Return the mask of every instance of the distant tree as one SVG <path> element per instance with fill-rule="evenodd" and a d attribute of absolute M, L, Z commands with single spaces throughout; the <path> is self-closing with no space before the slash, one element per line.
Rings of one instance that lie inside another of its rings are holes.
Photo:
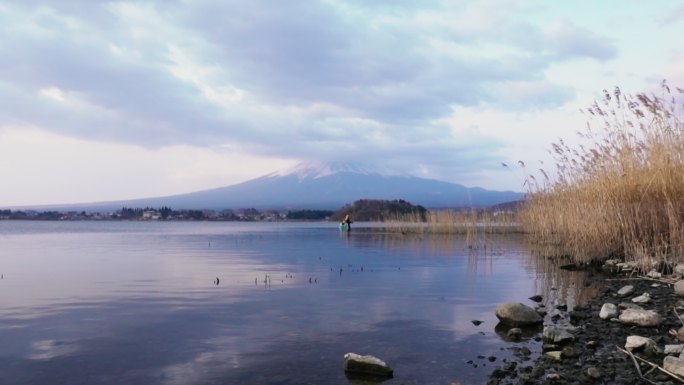
<path fill-rule="evenodd" d="M 158 211 L 160 214 L 162 219 L 166 220 L 173 211 L 171 208 L 164 206 L 165 207 L 161 207 Z"/>
<path fill-rule="evenodd" d="M 343 219 L 345 215 L 350 214 L 354 221 L 380 221 L 394 216 L 408 214 L 418 214 L 424 221 L 428 210 L 420 205 L 414 205 L 404 200 L 382 200 L 362 199 L 356 201 L 351 205 L 347 205 L 336 211 L 331 217 L 332 220 L 338 221 Z"/>
<path fill-rule="evenodd" d="M 321 220 L 325 219 L 329 217 L 333 214 L 333 211 L 327 210 L 308 210 L 300 210 L 288 211 L 286 218 L 289 220 Z"/>

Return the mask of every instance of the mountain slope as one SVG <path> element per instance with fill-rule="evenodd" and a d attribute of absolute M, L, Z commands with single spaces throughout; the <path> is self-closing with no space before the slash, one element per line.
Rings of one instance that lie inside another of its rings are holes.
<path fill-rule="evenodd" d="M 114 210 L 124 207 L 159 207 L 166 206 L 176 209 L 226 209 L 235 208 L 282 209 L 286 208 L 335 209 L 359 199 L 401 199 L 430 208 L 459 207 L 483 207 L 519 199 L 522 194 L 510 191 L 493 191 L 480 188 L 468 188 L 462 185 L 404 175 L 393 175 L 371 168 L 341 163 L 307 163 L 288 170 L 277 172 L 235 185 L 179 195 L 123 201 L 73 205 L 68 208 L 97 211 Z"/>
<path fill-rule="evenodd" d="M 341 164 L 317 164 L 312 166 L 308 165 L 301 165 L 289 171 L 274 173 L 235 185 L 185 194 L 165 197 L 133 200 L 119 203 L 133 207 L 148 206 L 152 207 L 167 206 L 177 209 L 194 208 L 220 209 L 253 207 L 258 208 L 309 208 L 334 209 L 358 199 L 401 199 L 428 207 L 462 207 L 467 206 L 482 207 L 519 199 L 522 194 L 510 191 L 493 191 L 480 188 L 470 188 L 457 184 L 403 175 L 387 175 L 371 169 Z"/>

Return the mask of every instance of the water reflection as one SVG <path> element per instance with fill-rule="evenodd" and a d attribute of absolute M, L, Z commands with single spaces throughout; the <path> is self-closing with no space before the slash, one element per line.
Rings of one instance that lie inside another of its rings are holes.
<path fill-rule="evenodd" d="M 543 247 L 523 241 L 520 246 L 525 250 L 525 264 L 528 271 L 536 275 L 535 284 L 536 293 L 542 295 L 545 306 L 549 309 L 553 309 L 558 305 L 567 305 L 569 311 L 578 305 L 584 304 L 598 294 L 599 288 L 590 278 L 584 270 L 560 269 L 561 266 L 568 263 L 566 259 L 553 258 L 549 255 L 556 255 Z"/>
<path fill-rule="evenodd" d="M 335 224 L 127 223 L 21 223 L 18 229 L 0 221 L 0 262 L 4 278 L 0 283 L 0 383 L 140 384 L 269 383 L 289 384 L 310 383 L 348 384 L 342 369 L 342 357 L 348 352 L 378 355 L 395 368 L 395 377 L 384 384 L 481 383 L 495 364 L 479 360 L 478 356 L 497 356 L 499 361 L 511 355 L 503 348 L 493 308 L 500 302 L 518 301 L 555 286 L 555 296 L 545 295 L 548 301 L 563 300 L 574 293 L 552 266 L 542 265 L 538 271 L 518 236 L 486 236 L 473 243 L 457 235 L 400 234 L 375 227 L 356 226 L 351 234 L 340 233 Z M 484 321 L 478 327 L 470 321 Z"/>

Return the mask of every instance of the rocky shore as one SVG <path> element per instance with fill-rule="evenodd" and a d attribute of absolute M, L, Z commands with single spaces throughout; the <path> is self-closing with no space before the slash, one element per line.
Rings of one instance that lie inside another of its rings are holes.
<path fill-rule="evenodd" d="M 589 267 L 589 274 L 600 286 L 599 294 L 588 302 L 569 311 L 562 304 L 552 309 L 536 308 L 544 316 L 543 327 L 537 327 L 533 333 L 523 332 L 522 338 L 530 338 L 543 345 L 543 353 L 535 360 L 530 359 L 530 349 L 514 343 L 508 348 L 514 351 L 516 359 L 510 360 L 497 368 L 489 375 L 488 385 L 549 383 L 554 384 L 679 384 L 684 382 L 675 376 L 684 372 L 684 353 L 680 362 L 679 356 L 684 338 L 683 322 L 678 317 L 684 314 L 684 281 L 678 284 L 684 272 L 684 265 L 659 270 L 671 273 L 663 276 L 656 269 L 646 276 L 639 276 L 632 266 L 614 260 L 601 267 Z M 514 341 L 522 335 L 512 326 L 508 335 Z"/>

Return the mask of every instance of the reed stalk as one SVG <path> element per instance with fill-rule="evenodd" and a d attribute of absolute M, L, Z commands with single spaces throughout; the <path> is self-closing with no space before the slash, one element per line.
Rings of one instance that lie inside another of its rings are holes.
<path fill-rule="evenodd" d="M 543 169 L 539 179 L 530 174 L 525 181 L 528 193 L 519 217 L 524 229 L 536 244 L 554 247 L 554 254 L 571 256 L 576 262 L 589 262 L 617 256 L 639 263 L 643 268 L 650 268 L 659 263 L 682 261 L 684 254 L 684 105 L 684 90 L 679 88 L 672 92 L 667 84 L 663 81 L 660 95 L 640 93 L 635 96 L 623 94 L 618 87 L 612 93 L 604 90 L 604 97 L 584 111 L 591 118 L 587 130 L 579 134 L 584 143 L 573 149 L 562 140 L 552 146 L 556 167 L 555 176 Z"/>

